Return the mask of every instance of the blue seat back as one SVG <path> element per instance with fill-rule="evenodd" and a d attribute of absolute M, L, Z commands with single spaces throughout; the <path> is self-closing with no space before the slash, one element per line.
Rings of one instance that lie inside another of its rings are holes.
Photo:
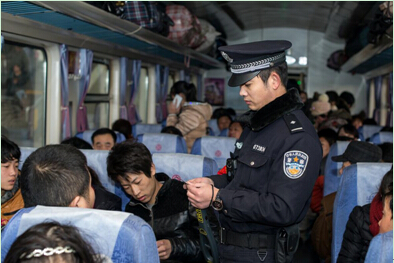
<path fill-rule="evenodd" d="M 8 223 L 2 232 L 1 237 L 1 262 L 3 262 L 12 244 L 18 236 L 25 232 L 30 227 L 37 224 L 48 221 L 56 221 L 60 223 L 74 226 L 78 228 L 86 241 L 91 244 L 95 251 L 109 258 L 115 263 L 128 262 L 143 263 L 147 262 L 158 263 L 159 259 L 157 249 L 155 236 L 151 227 L 142 219 L 130 213 L 93 209 L 70 207 L 59 207 L 37 206 L 35 207 L 21 209 Z"/>
<path fill-rule="evenodd" d="M 226 137 L 228 137 L 229 131 L 229 130 L 227 127 L 225 130 L 224 128 L 221 132 L 220 130 L 219 136 Z"/>
<path fill-rule="evenodd" d="M 379 132 L 377 133 L 376 133 L 370 137 L 369 142 L 370 142 L 377 145 L 385 143 L 392 143 L 393 141 L 393 133 L 391 132 Z"/>
<path fill-rule="evenodd" d="M 211 132 L 210 136 L 219 136 L 220 132 L 219 128 L 217 124 L 217 119 L 210 119 L 208 122 L 208 127 L 210 128 Z"/>
<path fill-rule="evenodd" d="M 383 176 L 391 169 L 392 165 L 391 163 L 357 163 L 345 168 L 341 177 L 334 203 L 333 214 L 332 239 L 331 255 L 334 263 L 336 261 L 341 247 L 343 236 L 349 216 L 355 206 L 362 206 L 371 202 L 378 191 Z"/>
<path fill-rule="evenodd" d="M 187 148 L 185 139 L 181 136 L 172 134 L 160 133 L 146 133 L 137 135 L 137 141 L 144 144 L 149 150 L 152 154 L 155 153 L 187 153 Z"/>
<path fill-rule="evenodd" d="M 92 145 L 92 141 L 91 138 L 93 134 L 96 130 L 85 130 L 85 131 L 77 133 L 75 136 L 78 138 L 85 140 L 87 142 Z M 123 134 L 116 131 L 115 130 L 116 137 L 117 135 L 116 142 L 117 143 L 127 140 Z"/>
<path fill-rule="evenodd" d="M 147 133 L 160 133 L 163 127 L 162 128 L 162 124 L 148 124 L 138 123 L 132 126 L 132 133 L 134 138 L 138 137 L 137 136 L 137 135 Z"/>
<path fill-rule="evenodd" d="M 359 139 L 362 141 L 366 141 L 374 134 L 380 131 L 383 127 L 379 125 L 363 125 L 358 129 L 359 135 Z"/>
<path fill-rule="evenodd" d="M 204 136 L 196 139 L 193 145 L 190 153 L 192 154 L 201 155 L 212 158 L 216 161 L 219 168 L 220 169 L 226 165 L 226 161 L 230 156 L 230 152 L 234 152 L 236 139 L 230 137 L 208 136 Z"/>
<path fill-rule="evenodd" d="M 107 170 L 107 158 L 109 151 L 103 150 L 80 150 L 86 156 L 88 165 L 90 167 L 96 172 L 102 185 L 110 192 L 115 194 L 122 199 L 122 210 L 124 211 L 127 204 L 130 200 L 130 196 L 126 194 L 120 184 L 116 182 L 116 183 L 111 180 L 108 175 Z"/>
<path fill-rule="evenodd" d="M 393 232 L 392 230 L 390 231 L 385 233 L 379 234 L 372 239 L 369 245 L 365 260 L 365 263 L 391 263 L 393 258 Z"/>
<path fill-rule="evenodd" d="M 21 171 L 24 162 L 29 155 L 37 149 L 38 148 L 30 147 L 20 147 L 21 155 L 19 162 L 19 165 L 18 167 Z"/>
<path fill-rule="evenodd" d="M 209 176 L 217 173 L 218 169 L 216 162 L 212 159 L 207 157 L 195 155 L 178 153 L 154 153 L 152 156 L 156 169 L 156 172 L 162 172 L 167 174 L 170 178 L 179 180 L 183 181 L 187 181 L 191 179 L 200 177 Z"/>
<path fill-rule="evenodd" d="M 337 156 L 343 154 L 347 147 L 350 142 L 346 141 L 338 141 L 330 147 L 330 151 L 327 158 L 324 175 L 324 179 L 323 196 L 325 196 L 334 192 L 336 192 L 340 181 L 339 171 L 342 166 L 343 162 L 336 162 L 332 161 L 331 157 L 333 156 Z"/>

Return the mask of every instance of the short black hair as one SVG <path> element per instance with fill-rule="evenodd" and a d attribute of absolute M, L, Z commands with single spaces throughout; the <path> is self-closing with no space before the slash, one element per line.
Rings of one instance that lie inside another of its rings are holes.
<path fill-rule="evenodd" d="M 179 82 L 175 82 L 171 88 L 170 92 L 170 96 L 171 95 L 175 96 L 177 94 L 182 93 L 186 96 L 186 100 L 189 101 L 197 101 L 197 89 L 193 83 L 189 83 L 185 81 L 177 81 Z"/>
<path fill-rule="evenodd" d="M 102 260 L 98 260 L 94 255 L 96 254 L 90 244 L 86 241 L 85 241 L 77 227 L 69 225 L 63 225 L 57 222 L 53 221 L 51 222 L 46 222 L 34 225 L 25 231 L 24 233 L 17 237 L 7 254 L 4 262 L 13 263 L 22 262 L 42 262 L 73 262 L 96 263 L 104 261 Z M 34 256 L 30 261 L 25 257 L 37 249 L 43 250 L 46 248 L 56 248 L 60 246 L 64 248 L 68 247 L 75 252 L 70 253 L 54 254 L 50 256 L 43 255 L 36 261 L 34 259 Z"/>
<path fill-rule="evenodd" d="M 349 106 L 350 107 L 354 104 L 355 100 L 355 99 L 352 93 L 345 91 L 341 93 L 339 97 L 343 99 Z"/>
<path fill-rule="evenodd" d="M 266 85 L 268 79 L 272 72 L 276 72 L 278 74 L 283 85 L 287 88 L 288 76 L 288 69 L 287 64 L 285 61 L 277 66 L 271 67 L 273 68 L 265 69 L 261 70 L 258 74 L 258 75 L 262 80 Z"/>
<path fill-rule="evenodd" d="M 2 135 L 1 138 L 1 163 L 6 163 L 15 159 L 19 161 L 21 156 L 21 152 L 19 146 L 15 143 L 7 138 L 6 136 Z"/>
<path fill-rule="evenodd" d="M 337 138 L 337 134 L 333 129 L 329 128 L 325 128 L 318 131 L 318 136 L 319 138 L 322 137 L 326 139 L 330 146 L 331 146 L 336 142 Z"/>
<path fill-rule="evenodd" d="M 181 136 L 183 136 L 180 130 L 178 129 L 174 126 L 168 126 L 164 127 L 161 131 L 161 133 L 173 134 Z"/>
<path fill-rule="evenodd" d="M 61 142 L 61 144 L 68 144 L 73 146 L 79 149 L 93 149 L 91 145 L 92 144 L 90 144 L 84 140 L 77 137 L 72 137 L 67 139 L 66 139 Z"/>
<path fill-rule="evenodd" d="M 114 143 L 116 143 L 116 139 L 117 139 L 116 133 L 112 130 L 108 128 L 101 128 L 97 130 L 92 134 L 91 139 L 93 145 L 94 143 L 94 138 L 99 135 L 109 134 L 113 137 L 114 141 Z"/>
<path fill-rule="evenodd" d="M 117 119 L 112 125 L 112 130 L 115 131 L 122 133 L 125 137 L 125 139 L 129 139 L 133 138 L 132 131 L 132 126 L 130 122 L 128 120 L 124 119 Z"/>
<path fill-rule="evenodd" d="M 108 175 L 113 181 L 117 181 L 117 177 L 120 176 L 126 179 L 128 175 L 126 174 L 135 174 L 144 173 L 147 177 L 151 177 L 151 167 L 153 163 L 151 154 L 147 147 L 143 144 L 138 142 L 130 141 L 125 141 L 115 145 L 110 151 L 107 160 L 107 169 Z"/>
<path fill-rule="evenodd" d="M 349 124 L 345 124 L 340 127 L 339 128 L 337 133 L 338 137 L 337 139 L 340 140 L 342 139 L 339 135 L 340 130 L 343 129 L 346 133 L 354 135 L 354 138 L 357 139 L 359 138 L 359 133 L 358 131 L 352 124 L 348 123 Z"/>
<path fill-rule="evenodd" d="M 87 160 L 84 154 L 72 145 L 60 144 L 56 145 L 48 145 L 37 149 L 26 158 L 22 168 L 20 178 L 21 192 L 26 207 L 30 207 L 39 205 L 68 207 L 76 196 L 82 196 L 89 200 L 90 176 L 87 167 Z"/>

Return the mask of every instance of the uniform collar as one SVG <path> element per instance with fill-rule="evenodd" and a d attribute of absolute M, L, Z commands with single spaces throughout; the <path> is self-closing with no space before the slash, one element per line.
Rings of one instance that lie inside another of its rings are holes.
<path fill-rule="evenodd" d="M 254 131 L 258 131 L 270 124 L 284 115 L 295 110 L 302 108 L 303 104 L 296 89 L 293 88 L 288 90 L 285 94 L 277 98 L 276 99 L 257 111 L 249 111 L 239 117 L 237 120 L 241 122 L 246 122 L 249 127 Z"/>

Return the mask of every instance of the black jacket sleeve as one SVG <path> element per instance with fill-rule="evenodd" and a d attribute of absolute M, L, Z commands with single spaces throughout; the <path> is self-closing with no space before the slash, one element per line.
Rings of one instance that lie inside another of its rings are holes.
<path fill-rule="evenodd" d="M 348 262 L 363 262 L 365 258 L 369 243 L 372 238 L 369 228 L 369 215 L 370 205 L 366 205 L 362 207 L 357 206 L 353 209 L 349 217 L 344 234 L 341 249 L 338 256 L 337 262 L 341 263 Z"/>

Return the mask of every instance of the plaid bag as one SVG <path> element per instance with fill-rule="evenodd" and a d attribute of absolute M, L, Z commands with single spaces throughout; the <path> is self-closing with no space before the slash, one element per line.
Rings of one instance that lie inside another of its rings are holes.
<path fill-rule="evenodd" d="M 179 5 L 168 5 L 166 9 L 167 15 L 175 22 L 174 26 L 170 28 L 170 33 L 168 36 L 168 38 L 174 41 L 183 46 L 194 48 L 198 47 L 206 40 L 205 35 L 203 35 L 200 23 L 197 17 L 191 13 L 186 7 Z"/>
<path fill-rule="evenodd" d="M 170 26 L 173 26 L 174 24 L 170 17 L 166 14 L 165 10 L 166 6 L 162 3 L 149 1 L 127 1 L 125 3 L 123 15 L 121 17 L 132 22 L 137 24 L 152 31 L 160 34 L 167 37 L 170 31 Z"/>

